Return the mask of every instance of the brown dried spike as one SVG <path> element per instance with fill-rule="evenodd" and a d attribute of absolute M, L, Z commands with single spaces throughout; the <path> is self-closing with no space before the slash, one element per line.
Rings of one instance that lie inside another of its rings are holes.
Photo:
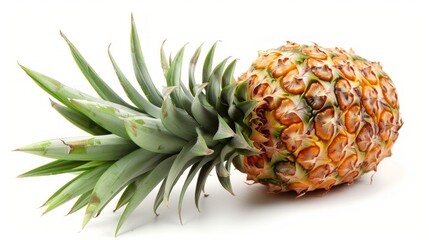
<path fill-rule="evenodd" d="M 309 60 L 308 58 L 308 66 L 313 73 L 315 75 L 320 79 L 326 81 L 331 81 L 333 77 L 332 70 L 322 61 L 310 58 Z"/>
<path fill-rule="evenodd" d="M 287 41 L 286 40 L 286 44 L 280 47 L 279 50 L 283 51 L 296 50 L 300 48 L 301 46 L 302 45 L 293 42 Z"/>
<path fill-rule="evenodd" d="M 381 113 L 378 127 L 379 125 L 379 136 L 381 137 L 382 141 L 386 141 L 390 139 L 391 132 L 394 125 L 394 117 L 391 111 L 386 109 Z"/>
<path fill-rule="evenodd" d="M 308 181 L 309 181 L 314 184 L 319 184 L 323 182 L 328 174 L 330 173 L 330 169 L 329 165 L 325 164 L 323 165 L 321 165 L 312 170 L 308 175 Z"/>
<path fill-rule="evenodd" d="M 309 170 L 313 168 L 315 164 L 317 156 L 319 155 L 320 149 L 318 146 L 310 146 L 300 151 L 297 157 L 297 161 L 304 169 Z"/>
<path fill-rule="evenodd" d="M 379 107 L 378 104 L 378 95 L 377 91 L 374 87 L 370 86 L 364 86 L 363 89 L 362 94 L 361 101 L 366 111 L 370 116 L 375 117 L 378 112 Z"/>
<path fill-rule="evenodd" d="M 315 132 L 318 137 L 322 140 L 323 140 L 327 141 L 331 139 L 334 133 L 335 129 L 335 123 L 334 119 L 335 115 L 335 110 L 331 107 L 330 107 L 318 113 L 317 114 L 314 121 Z"/>
<path fill-rule="evenodd" d="M 342 160 L 346 152 L 345 146 L 346 148 L 348 141 L 348 140 L 347 136 L 343 134 L 338 134 L 331 143 L 328 148 L 328 155 L 331 160 L 336 163 L 337 163 Z"/>
<path fill-rule="evenodd" d="M 354 97 L 352 93 L 350 92 L 352 91 L 350 83 L 346 80 L 342 79 L 339 79 L 335 85 L 335 90 L 334 90 L 340 109 L 344 111 L 345 110 L 353 103 Z"/>
<path fill-rule="evenodd" d="M 299 123 L 296 123 L 292 124 L 284 129 L 282 132 L 280 137 L 281 141 L 285 144 L 288 151 L 293 152 L 297 150 L 300 146 L 302 142 L 302 140 L 298 137 L 303 134 L 304 126 L 302 122 Z"/>
<path fill-rule="evenodd" d="M 369 66 L 361 70 L 361 72 L 365 79 L 371 84 L 376 85 L 378 83 L 378 79 L 376 75 L 373 71 L 371 66 Z"/>
<path fill-rule="evenodd" d="M 285 90 L 290 93 L 295 94 L 301 94 L 304 92 L 305 88 L 305 84 L 302 78 L 303 77 L 298 76 L 298 72 L 299 73 L 297 69 L 295 69 L 291 71 L 287 73 L 287 74 L 282 80 L 282 85 Z"/>
<path fill-rule="evenodd" d="M 246 159 L 247 165 L 250 166 L 258 168 L 264 168 L 265 162 L 265 157 L 262 155 L 256 155 L 252 156 L 248 156 Z"/>
<path fill-rule="evenodd" d="M 304 54 L 310 57 L 315 59 L 326 60 L 327 58 L 327 54 L 321 50 L 320 49 L 318 46 L 311 46 L 307 47 L 302 50 Z"/>
<path fill-rule="evenodd" d="M 382 93 L 384 97 L 388 104 L 394 108 L 397 108 L 398 106 L 398 99 L 395 87 L 393 85 L 389 80 L 383 77 L 381 79 L 380 77 L 380 82 Z"/>
<path fill-rule="evenodd" d="M 341 179 L 341 183 L 351 183 L 349 184 L 353 183 L 353 182 L 359 175 L 359 171 L 357 170 L 355 170 L 349 173 Z"/>
<path fill-rule="evenodd" d="M 350 80 L 355 80 L 356 76 L 353 68 L 350 64 L 351 63 L 347 61 L 345 65 L 338 66 L 338 68 L 345 77 L 346 78 Z"/>
<path fill-rule="evenodd" d="M 347 52 L 344 49 L 337 47 L 333 48 L 329 48 L 329 51 L 337 57 L 343 58 L 347 58 L 348 56 Z"/>
<path fill-rule="evenodd" d="M 326 179 L 321 183 L 319 184 L 318 188 L 321 189 L 326 189 L 324 190 L 328 191 L 332 188 L 331 187 L 335 185 L 336 181 L 336 179 L 332 178 L 328 178 L 330 179 Z"/>
<path fill-rule="evenodd" d="M 286 126 L 287 126 L 293 123 L 297 123 L 302 122 L 302 119 L 295 112 L 296 107 L 292 100 L 286 98 L 282 100 L 280 105 L 275 112 L 275 118 L 280 122 Z"/>
<path fill-rule="evenodd" d="M 326 101 L 327 98 L 325 90 L 322 84 L 318 82 L 313 82 L 310 86 L 305 95 L 304 96 L 306 100 L 306 101 L 313 109 L 317 110 L 321 109 L 324 105 Z"/>
<path fill-rule="evenodd" d="M 269 52 L 271 53 L 263 52 L 259 52 L 258 57 L 253 63 L 253 66 L 258 69 L 264 69 L 277 58 L 281 55 L 280 53 L 276 52 Z"/>
<path fill-rule="evenodd" d="M 375 85 L 378 83 L 378 78 L 376 74 L 374 73 L 373 68 L 369 62 L 361 60 L 355 60 L 354 63 L 358 68 L 363 77 L 367 80 L 370 84 Z"/>
<path fill-rule="evenodd" d="M 337 169 L 338 175 L 342 177 L 355 170 L 357 161 L 357 156 L 356 154 L 352 154 L 345 159 Z"/>
<path fill-rule="evenodd" d="M 379 145 L 375 145 L 367 154 L 365 159 L 363 163 L 361 168 L 365 171 L 377 170 L 376 169 L 382 150 L 381 147 Z"/>
<path fill-rule="evenodd" d="M 253 97 L 262 97 L 266 95 L 271 90 L 269 84 L 267 83 L 258 83 L 254 88 L 252 94 L 253 92 Z"/>
<path fill-rule="evenodd" d="M 282 58 L 284 59 L 278 59 L 277 61 L 273 61 L 270 65 L 269 63 L 269 69 L 271 73 L 274 78 L 277 78 L 285 76 L 288 72 L 296 68 L 295 64 L 290 61 L 290 59 L 286 58 Z"/>
<path fill-rule="evenodd" d="M 351 133 L 355 133 L 360 125 L 361 119 L 361 108 L 358 106 L 360 105 L 353 105 L 345 114 L 345 126 L 348 132 Z"/>
<path fill-rule="evenodd" d="M 307 192 L 307 191 L 309 187 L 307 184 L 299 182 L 294 182 L 296 183 L 292 183 L 288 185 L 288 189 L 293 190 L 299 195 L 303 193 Z"/>
<path fill-rule="evenodd" d="M 373 134 L 373 129 L 369 123 L 366 123 L 362 128 L 357 136 L 355 141 L 360 151 L 365 152 L 367 151 L 372 142 Z"/>
<path fill-rule="evenodd" d="M 353 67 L 350 65 L 350 61 L 344 57 L 335 57 L 331 59 L 335 65 L 335 67 L 339 69 L 344 76 L 346 78 L 350 80 L 355 80 L 355 75 Z"/>
<path fill-rule="evenodd" d="M 266 156 L 262 154 L 263 155 L 249 156 L 245 156 L 243 160 L 244 169 L 247 174 L 247 179 L 257 181 L 258 176 L 263 173 L 265 164 L 265 160 Z"/>

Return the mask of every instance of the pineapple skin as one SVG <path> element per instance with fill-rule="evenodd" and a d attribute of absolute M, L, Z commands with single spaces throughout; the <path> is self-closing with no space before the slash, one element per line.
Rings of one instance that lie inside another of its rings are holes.
<path fill-rule="evenodd" d="M 391 155 L 392 146 L 398 137 L 398 132 L 403 123 L 400 114 L 397 93 L 391 79 L 382 69 L 379 63 L 367 61 L 352 51 L 347 52 L 339 48 L 323 48 L 317 45 L 304 45 L 289 42 L 276 49 L 261 51 L 249 70 L 240 76 L 238 82 L 247 84 L 248 88 L 246 96 L 241 96 L 241 100 L 253 100 L 257 102 L 256 106 L 244 121 L 249 128 L 249 137 L 255 147 L 260 150 L 260 154 L 243 157 L 243 170 L 247 175 L 247 179 L 267 185 L 270 192 L 294 191 L 299 195 L 318 189 L 328 190 L 333 186 L 345 183 L 353 183 L 359 176 L 370 171 L 376 171 L 381 160 Z"/>

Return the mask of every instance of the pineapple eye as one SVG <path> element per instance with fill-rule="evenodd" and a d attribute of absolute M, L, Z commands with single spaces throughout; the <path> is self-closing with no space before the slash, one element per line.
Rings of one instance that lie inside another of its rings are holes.
<path fill-rule="evenodd" d="M 322 84 L 316 81 L 311 84 L 305 95 L 305 99 L 307 102 L 313 109 L 318 110 L 322 108 L 325 104 L 327 97 L 325 89 Z"/>
<path fill-rule="evenodd" d="M 332 108 L 328 108 L 316 114 L 314 122 L 315 134 L 322 140 L 327 141 L 331 140 L 336 128 L 336 125 L 334 120 L 335 118 L 335 110 Z"/>
<path fill-rule="evenodd" d="M 281 178 L 286 181 L 289 181 L 291 177 L 295 175 L 296 171 L 295 163 L 294 163 L 290 161 L 281 161 L 275 165 L 275 171 L 277 175 Z"/>
<path fill-rule="evenodd" d="M 379 97 L 377 91 L 374 87 L 370 86 L 365 86 L 363 89 L 361 101 L 366 111 L 370 116 L 375 117 L 378 112 L 379 108 L 378 102 L 379 104 L 378 97 Z"/>
<path fill-rule="evenodd" d="M 305 83 L 302 77 L 297 75 L 299 73 L 297 69 L 295 69 L 291 71 L 280 81 L 282 81 L 282 85 L 284 89 L 288 92 L 292 94 L 301 94 L 304 92 L 305 88 Z"/>
<path fill-rule="evenodd" d="M 313 168 L 315 164 L 320 152 L 320 148 L 317 146 L 310 146 L 300 151 L 297 157 L 297 161 L 304 169 L 309 170 Z"/>
<path fill-rule="evenodd" d="M 332 70 L 327 66 L 327 64 L 322 61 L 310 58 L 309 60 L 308 58 L 308 66 L 314 75 L 315 75 L 320 79 L 324 81 L 331 81 L 333 78 Z"/>
<path fill-rule="evenodd" d="M 334 90 L 340 109 L 344 111 L 345 110 L 353 103 L 354 99 L 354 98 L 350 84 L 347 80 L 341 79 L 339 80 L 338 80 L 335 86 L 335 90 Z"/>

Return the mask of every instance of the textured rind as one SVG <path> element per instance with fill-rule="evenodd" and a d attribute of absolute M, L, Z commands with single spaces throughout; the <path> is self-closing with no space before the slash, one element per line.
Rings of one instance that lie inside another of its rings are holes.
<path fill-rule="evenodd" d="M 351 183 L 362 174 L 376 169 L 382 159 L 391 155 L 391 149 L 398 136 L 398 132 L 402 124 L 396 90 L 390 78 L 382 69 L 379 63 L 367 61 L 353 53 L 337 48 L 333 49 L 323 48 L 317 45 L 304 45 L 288 42 L 279 48 L 261 52 L 248 71 L 239 78 L 238 83 L 248 82 L 247 100 L 256 100 L 258 103 L 249 116 L 244 121 L 251 131 L 249 138 L 262 153 L 255 156 L 244 157 L 244 169 L 249 179 L 267 185 L 272 192 L 277 192 L 293 190 L 300 194 L 317 189 L 329 190 L 332 186 L 344 183 Z"/>

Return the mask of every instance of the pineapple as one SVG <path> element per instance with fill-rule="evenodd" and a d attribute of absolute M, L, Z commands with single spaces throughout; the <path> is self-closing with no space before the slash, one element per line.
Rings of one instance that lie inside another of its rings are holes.
<path fill-rule="evenodd" d="M 159 185 L 153 208 L 155 213 L 162 202 L 168 203 L 171 191 L 182 175 L 186 173 L 179 199 L 179 218 L 185 193 L 192 180 L 196 178 L 195 203 L 197 207 L 208 175 L 214 169 L 221 185 L 233 194 L 230 177 L 232 166 L 247 174 L 247 179 L 267 186 L 270 192 L 295 191 L 299 196 L 317 189 L 329 190 L 333 186 L 344 183 L 351 183 L 364 173 L 375 170 L 382 159 L 391 155 L 391 150 L 402 124 L 396 90 L 391 80 L 378 63 L 371 62 L 339 48 L 329 49 L 314 45 L 302 45 L 289 42 L 278 48 L 260 52 L 248 71 L 235 80 L 234 75 L 236 60 L 224 60 L 213 66 L 216 43 L 209 50 L 203 63 L 201 84 L 196 81 L 195 72 L 202 48 L 196 50 L 189 63 L 187 85 L 181 80 L 185 47 L 169 59 L 161 46 L 161 64 L 167 85 L 161 93 L 153 83 L 143 57 L 135 24 L 132 19 L 131 30 L 131 47 L 135 76 L 144 94 L 134 88 L 109 52 L 109 56 L 118 78 L 131 103 L 124 100 L 104 82 L 65 35 L 61 34 L 66 41 L 79 68 L 98 94 L 99 99 L 67 86 L 47 76 L 22 66 L 23 70 L 45 91 L 55 99 L 51 101 L 52 107 L 73 124 L 91 135 L 85 137 L 53 139 L 21 147 L 16 150 L 56 159 L 51 162 L 24 173 L 22 177 L 75 173 L 76 177 L 57 190 L 44 204 L 48 212 L 75 198 L 70 214 L 86 207 L 83 226 L 100 213 L 113 197 L 120 194 L 116 209 L 125 208 L 119 220 L 116 233 L 136 207 Z"/>
<path fill-rule="evenodd" d="M 301 195 L 316 189 L 329 190 L 332 186 L 344 183 L 351 183 L 361 175 L 370 171 L 376 171 L 378 163 L 384 158 L 391 155 L 391 149 L 398 136 L 398 131 L 402 124 L 399 112 L 398 98 L 392 81 L 382 69 L 379 63 L 370 62 L 356 55 L 353 51 L 347 52 L 339 48 L 331 49 L 323 48 L 317 45 L 304 45 L 288 42 L 282 47 L 261 52 L 248 71 L 239 78 L 239 84 L 247 83 L 248 87 L 244 95 L 237 94 L 240 101 L 256 101 L 255 106 L 244 120 L 245 125 L 251 129 L 249 137 L 254 147 L 261 151 L 257 155 L 243 156 L 244 171 L 249 179 L 267 185 L 270 192 L 279 192 L 292 190 Z"/>

